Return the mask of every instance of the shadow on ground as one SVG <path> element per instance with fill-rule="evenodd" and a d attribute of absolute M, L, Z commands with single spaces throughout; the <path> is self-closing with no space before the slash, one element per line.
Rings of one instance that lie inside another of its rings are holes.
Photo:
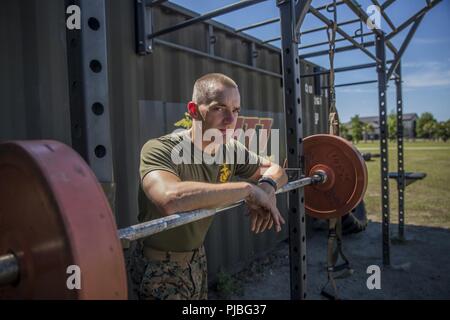
<path fill-rule="evenodd" d="M 406 225 L 405 230 L 406 242 L 402 243 L 391 241 L 391 266 L 383 266 L 382 259 L 381 223 L 369 222 L 367 229 L 361 233 L 345 236 L 343 241 L 344 251 L 351 263 L 355 273 L 347 278 L 337 281 L 340 298 L 345 299 L 450 299 L 450 229 Z M 211 287 L 209 299 L 220 299 L 224 298 L 240 300 L 263 299 L 290 299 L 289 283 L 290 279 L 289 258 L 289 246 L 287 241 L 280 243 L 274 251 L 269 255 L 252 263 L 249 267 L 232 277 L 234 291 L 225 295 Z M 308 265 L 307 270 L 307 285 L 308 299 L 324 299 L 320 294 L 321 287 L 326 283 L 326 255 L 327 235 L 325 230 L 315 231 L 313 236 L 308 239 L 307 246 Z M 368 290 L 366 283 L 369 276 L 366 272 L 369 265 L 378 265 L 381 269 L 381 290 Z M 397 225 L 391 225 L 391 238 L 395 239 L 397 232 Z"/>

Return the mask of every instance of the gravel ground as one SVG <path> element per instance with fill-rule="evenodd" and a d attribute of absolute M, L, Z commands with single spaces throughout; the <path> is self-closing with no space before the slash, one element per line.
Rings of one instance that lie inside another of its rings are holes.
<path fill-rule="evenodd" d="M 406 242 L 401 243 L 391 240 L 391 266 L 382 266 L 382 250 L 381 227 L 380 223 L 370 222 L 367 229 L 361 233 L 345 236 L 343 241 L 344 251 L 351 263 L 354 273 L 349 277 L 337 281 L 340 299 L 450 299 L 450 229 L 405 225 Z M 289 280 L 289 247 L 287 242 L 281 242 L 277 248 L 269 255 L 252 263 L 249 267 L 232 277 L 232 293 L 226 296 L 210 288 L 209 299 L 219 299 L 250 300 L 254 299 L 285 300 L 290 299 Z M 307 250 L 308 264 L 307 269 L 308 299 L 324 299 L 320 294 L 321 287 L 326 283 L 326 231 L 316 231 L 312 237 L 307 240 Z M 365 284 L 369 276 L 366 272 L 369 265 L 378 265 L 381 269 L 381 289 L 369 290 Z M 391 238 L 395 238 L 397 231 L 397 225 L 391 225 Z"/>

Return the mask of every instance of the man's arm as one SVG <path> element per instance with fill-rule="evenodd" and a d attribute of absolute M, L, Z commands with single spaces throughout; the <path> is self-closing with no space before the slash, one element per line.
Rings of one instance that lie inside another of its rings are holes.
<path fill-rule="evenodd" d="M 268 177 L 274 180 L 277 184 L 277 190 L 283 186 L 288 182 L 288 178 L 286 172 L 282 167 L 277 164 L 273 163 L 266 159 L 261 158 L 261 165 L 253 175 L 248 179 L 254 182 L 256 182 L 263 177 Z M 270 185 L 264 183 L 264 184 L 259 185 L 266 190 L 272 189 Z M 267 186 L 262 187 L 266 184 Z M 270 189 L 266 187 L 270 187 Z"/>
<path fill-rule="evenodd" d="M 175 213 L 183 211 L 189 211 L 201 208 L 216 208 L 221 206 L 225 206 L 244 199 L 249 196 L 252 186 L 250 183 L 240 182 L 221 184 L 215 184 L 200 182 L 186 181 L 182 181 L 175 175 L 169 172 L 159 170 L 155 170 L 147 174 L 143 180 L 143 189 L 146 194 L 159 208 L 166 216 Z"/>
<path fill-rule="evenodd" d="M 284 221 L 276 206 L 268 199 L 267 195 L 261 188 L 246 182 L 233 182 L 217 184 L 187 181 L 182 181 L 175 175 L 169 172 L 161 170 L 155 170 L 147 174 L 144 178 L 142 184 L 143 189 L 148 198 L 152 200 L 162 213 L 166 215 L 198 209 L 216 208 L 229 205 L 239 201 L 244 200 L 262 209 L 261 211 L 270 216 L 271 216 L 278 230 L 281 230 L 281 225 Z"/>

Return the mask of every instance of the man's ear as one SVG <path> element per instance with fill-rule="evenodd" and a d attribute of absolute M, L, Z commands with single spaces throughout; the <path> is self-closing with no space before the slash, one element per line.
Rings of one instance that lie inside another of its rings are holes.
<path fill-rule="evenodd" d="M 192 101 L 190 101 L 187 106 L 189 115 L 190 115 L 192 119 L 199 120 L 201 120 L 200 115 L 198 109 L 198 107 L 196 103 Z"/>

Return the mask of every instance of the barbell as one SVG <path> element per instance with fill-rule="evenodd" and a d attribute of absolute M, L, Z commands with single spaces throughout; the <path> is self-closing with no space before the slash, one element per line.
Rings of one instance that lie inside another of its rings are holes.
<path fill-rule="evenodd" d="M 117 230 L 114 216 L 104 193 L 94 174 L 86 163 L 73 149 L 57 141 L 42 140 L 38 141 L 17 141 L 2 143 L 0 147 L 0 298 L 13 299 L 127 299 L 126 270 L 121 242 L 129 242 L 210 216 L 241 205 L 244 200 L 224 208 L 195 210 L 176 214 Z M 304 138 L 305 168 L 306 177 L 290 182 L 277 191 L 278 195 L 305 187 L 304 203 L 307 214 L 320 219 L 328 219 L 343 216 L 354 208 L 362 199 L 367 186 L 367 168 L 359 152 L 348 141 L 336 136 L 321 134 Z M 81 289 L 71 289 L 67 286 L 69 266 L 77 266 L 81 272 Z"/>

